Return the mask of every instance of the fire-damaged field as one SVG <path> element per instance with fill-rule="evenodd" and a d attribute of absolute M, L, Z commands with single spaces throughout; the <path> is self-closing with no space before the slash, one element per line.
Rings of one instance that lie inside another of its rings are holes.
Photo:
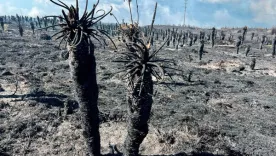
<path fill-rule="evenodd" d="M 214 47 L 206 40 L 203 56 L 200 62 L 198 53 L 200 42 L 196 41 L 191 47 L 187 42 L 176 49 L 171 42 L 170 46 L 165 45 L 157 57 L 171 59 L 175 62 L 166 64 L 177 69 L 168 69 L 165 78 L 161 81 L 154 81 L 153 107 L 149 124 L 149 133 L 141 145 L 140 151 L 142 155 L 236 155 L 272 156 L 276 155 L 276 58 L 272 58 L 272 47 L 271 43 L 264 44 L 263 49 L 259 49 L 260 43 L 256 37 L 265 34 L 268 38 L 272 37 L 270 30 L 249 28 L 244 42 L 240 47 L 240 53 L 236 54 L 236 42 L 242 28 L 234 29 L 223 29 L 227 39 L 216 38 Z M 74 99 L 71 89 L 72 85 L 68 60 L 68 54 L 63 44 L 59 49 L 59 42 L 54 40 L 44 40 L 40 38 L 41 34 L 53 35 L 57 30 L 38 31 L 33 35 L 31 29 L 27 27 L 22 38 L 20 37 L 15 22 L 7 30 L 0 33 L 0 155 L 13 155 L 46 156 L 51 155 L 62 156 L 85 155 L 84 139 L 81 132 L 80 117 L 78 104 Z M 116 62 L 124 48 L 115 35 L 113 39 L 118 48 L 116 51 L 112 45 L 105 47 L 98 45 L 95 51 L 97 66 L 97 78 L 99 89 L 100 128 L 102 153 L 107 155 L 110 151 L 109 145 L 117 145 L 120 152 L 127 132 L 127 118 L 126 83 L 119 71 L 122 64 Z M 178 28 L 178 32 L 188 30 L 194 34 L 198 34 L 202 31 L 211 32 L 211 30 L 195 28 Z M 165 41 L 160 37 L 153 42 L 157 48 Z M 155 30 L 172 28 L 172 26 L 155 26 Z M 257 60 L 254 70 L 250 68 L 253 57 Z M 248 45 L 252 45 L 248 56 L 245 56 L 245 50 Z M 229 33 L 233 35 L 233 39 L 228 40 Z M 251 40 L 252 31 L 257 35 Z"/>

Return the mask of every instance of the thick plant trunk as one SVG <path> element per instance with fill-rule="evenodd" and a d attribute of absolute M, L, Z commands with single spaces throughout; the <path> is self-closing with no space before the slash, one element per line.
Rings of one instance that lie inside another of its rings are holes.
<path fill-rule="evenodd" d="M 199 60 L 202 60 L 202 58 L 204 50 L 204 43 L 201 43 L 199 51 Z"/>
<path fill-rule="evenodd" d="M 67 48 L 69 52 L 69 59 L 70 63 L 71 75 L 74 85 L 74 95 L 80 106 L 81 118 L 83 133 L 83 135 L 86 141 L 88 150 L 90 156 L 100 156 L 100 145 L 99 122 L 99 118 L 98 116 L 99 112 L 97 104 L 98 96 L 98 89 L 96 77 L 96 65 L 94 53 L 94 45 L 90 45 L 90 49 L 88 44 L 81 40 L 81 43 L 75 47 L 68 46 Z"/>
<path fill-rule="evenodd" d="M 272 49 L 272 57 L 275 58 L 276 52 L 276 38 L 274 38 L 273 41 L 272 46 L 273 44 Z"/>
<path fill-rule="evenodd" d="M 214 39 L 212 39 L 212 49 L 214 46 Z"/>
<path fill-rule="evenodd" d="M 141 144 L 148 133 L 148 121 L 150 117 L 150 114 L 153 101 L 152 97 L 153 91 L 153 82 L 150 73 L 146 72 L 145 74 L 144 81 L 144 88 L 140 96 L 139 97 L 140 82 L 136 84 L 134 84 L 134 88 L 128 86 L 128 125 L 127 130 L 128 130 L 126 139 L 124 143 L 124 156 L 136 156 L 139 154 L 139 150 L 140 144 Z"/>

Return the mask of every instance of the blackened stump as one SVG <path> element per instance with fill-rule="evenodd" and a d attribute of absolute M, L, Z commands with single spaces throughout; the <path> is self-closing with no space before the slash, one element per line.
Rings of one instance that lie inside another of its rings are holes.
<path fill-rule="evenodd" d="M 80 106 L 81 118 L 81 122 L 83 130 L 83 135 L 86 140 L 88 151 L 91 156 L 100 156 L 100 145 L 99 122 L 99 112 L 97 104 L 98 98 L 98 87 L 96 77 L 96 65 L 94 53 L 94 45 L 86 43 L 84 39 L 76 46 L 68 46 L 67 48 L 69 52 L 69 63 L 71 71 L 71 75 L 73 82 L 74 95 Z"/>
<path fill-rule="evenodd" d="M 204 40 L 201 40 L 200 43 L 199 52 L 198 50 L 199 54 L 199 59 L 202 60 L 202 58 L 204 50 Z"/>
<path fill-rule="evenodd" d="M 253 70 L 255 69 L 256 62 L 256 58 L 254 58 L 251 60 L 250 69 Z"/>
<path fill-rule="evenodd" d="M 143 83 L 144 81 L 144 86 L 140 96 L 139 97 L 139 93 L 141 81 L 138 81 L 133 87 L 129 85 L 128 88 L 128 93 L 127 97 L 128 101 L 128 125 L 127 129 L 128 131 L 126 139 L 124 145 L 124 155 L 127 156 L 137 156 L 139 153 L 139 148 L 145 137 L 147 136 L 148 132 L 148 121 L 149 119 L 153 101 L 152 97 L 153 93 L 153 82 L 151 77 L 151 73 L 148 71 L 145 72 Z M 137 80 L 139 76 L 137 74 L 136 78 Z"/>
<path fill-rule="evenodd" d="M 272 57 L 275 58 L 276 52 L 276 36 L 274 36 L 272 43 Z"/>

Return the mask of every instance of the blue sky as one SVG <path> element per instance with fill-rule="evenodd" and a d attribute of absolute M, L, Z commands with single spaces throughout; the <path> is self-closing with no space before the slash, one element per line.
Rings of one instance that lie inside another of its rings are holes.
<path fill-rule="evenodd" d="M 250 27 L 271 27 L 276 25 L 276 0 L 188 0 L 186 19 L 186 24 L 202 27 L 222 27 L 226 26 L 231 27 L 241 27 L 246 25 Z M 140 15 L 140 24 L 143 25 L 150 24 L 155 3 L 158 2 L 157 14 L 155 24 L 159 24 L 182 25 L 184 20 L 184 0 L 138 0 Z M 6 14 L 11 15 L 20 14 L 32 16 L 40 16 L 54 14 L 60 14 L 61 12 L 60 8 L 51 3 L 49 0 L 0 0 L 0 15 Z M 100 0 L 100 4 L 98 8 L 102 8 L 105 10 L 109 10 L 111 5 L 113 6 L 113 12 L 119 20 L 124 19 L 129 22 L 130 18 L 128 11 L 128 4 L 122 0 Z M 103 22 L 114 22 L 114 19 L 109 15 Z M 68 4 L 74 4 L 76 0 L 61 0 Z M 134 19 L 137 19 L 135 5 L 133 4 Z M 89 0 L 89 9 L 92 5 L 97 0 Z M 82 9 L 85 3 L 85 0 L 79 0 Z"/>

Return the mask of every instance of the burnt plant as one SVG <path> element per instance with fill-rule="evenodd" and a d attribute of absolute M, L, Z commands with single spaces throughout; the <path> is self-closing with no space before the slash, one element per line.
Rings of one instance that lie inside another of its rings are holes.
<path fill-rule="evenodd" d="M 3 17 L 0 17 L 0 22 L 2 29 L 3 31 L 4 29 L 4 22 Z"/>
<path fill-rule="evenodd" d="M 23 36 L 23 32 L 24 32 L 22 25 L 19 20 L 18 22 L 18 27 L 19 33 L 21 37 Z"/>
<path fill-rule="evenodd" d="M 212 28 L 211 40 L 212 44 L 212 48 L 213 48 L 215 43 L 216 31 L 215 27 Z"/>
<path fill-rule="evenodd" d="M 177 41 L 177 46 L 182 46 L 181 43 L 181 35 L 179 35 Z"/>
<path fill-rule="evenodd" d="M 130 2 L 131 4 L 131 0 L 127 0 L 129 5 L 130 14 L 131 20 L 131 24 L 124 23 L 124 19 L 122 22 L 122 24 L 119 23 L 115 15 L 111 13 L 109 14 L 114 17 L 117 22 L 118 26 L 119 24 L 118 33 L 122 34 L 123 39 L 125 37 L 130 41 L 136 42 L 136 38 L 140 37 L 137 35 L 142 32 L 139 29 L 139 16 L 137 0 L 136 0 L 137 12 L 138 19 L 137 22 L 134 22 L 133 20 L 131 7 Z M 148 36 L 147 31 L 144 34 L 144 36 Z"/>
<path fill-rule="evenodd" d="M 230 32 L 228 39 L 229 43 L 233 38 L 233 36 Z"/>
<path fill-rule="evenodd" d="M 175 35 L 174 36 L 172 40 L 173 44 L 173 47 L 175 47 L 176 42 Z"/>
<path fill-rule="evenodd" d="M 219 39 L 224 40 L 226 35 L 225 34 L 222 30 L 221 32 L 221 37 L 220 35 L 221 38 Z"/>
<path fill-rule="evenodd" d="M 189 46 L 191 47 L 193 44 L 193 35 L 191 35 L 193 34 L 189 35 L 190 40 L 189 41 Z"/>
<path fill-rule="evenodd" d="M 169 47 L 170 45 L 170 39 L 169 41 L 168 39 L 167 44 L 166 46 Z"/>
<path fill-rule="evenodd" d="M 140 31 L 138 27 L 138 23 L 131 24 L 127 24 L 125 23 L 123 24 L 119 24 L 119 26 L 118 30 L 117 30 L 119 34 L 122 34 L 122 38 L 125 38 L 125 36 L 128 40 L 136 42 L 135 39 L 136 37 L 137 39 L 139 32 L 140 34 L 139 30 Z M 115 17 L 112 13 L 110 14 L 113 15 Z"/>
<path fill-rule="evenodd" d="M 18 25 L 18 27 L 19 33 L 21 37 L 23 36 L 23 32 L 24 32 L 21 22 L 22 22 L 21 18 L 17 13 L 16 16 L 16 21 Z"/>
<path fill-rule="evenodd" d="M 252 58 L 250 65 L 250 69 L 253 70 L 255 69 L 256 62 L 256 58 Z"/>
<path fill-rule="evenodd" d="M 43 20 L 44 26 L 44 28 L 47 32 L 48 25 L 48 21 L 47 17 L 44 17 Z M 52 26 L 51 25 L 51 27 L 52 27 Z"/>
<path fill-rule="evenodd" d="M 136 42 L 130 41 L 125 42 L 126 48 L 128 50 L 120 54 L 125 57 L 119 59 L 117 62 L 121 62 L 124 63 L 123 70 L 120 72 L 124 72 L 123 76 L 127 81 L 127 88 L 128 92 L 127 96 L 128 110 L 128 120 L 127 135 L 124 144 L 124 152 L 123 152 L 125 156 L 137 156 L 139 153 L 139 148 L 144 139 L 147 135 L 149 130 L 148 123 L 150 116 L 153 100 L 153 84 L 152 76 L 156 77 L 157 80 L 161 80 L 165 74 L 165 66 L 158 65 L 161 62 L 170 62 L 170 60 L 157 58 L 157 55 L 166 43 L 165 41 L 158 49 L 152 49 L 152 46 L 150 42 L 147 42 L 154 36 L 150 35 L 148 39 L 134 38 Z M 152 22 L 149 34 L 152 34 L 152 30 L 157 8 L 157 3 L 156 3 Z M 168 38 L 166 41 L 170 40 Z"/>
<path fill-rule="evenodd" d="M 272 42 L 272 57 L 275 58 L 276 52 L 276 35 L 274 35 Z"/>
<path fill-rule="evenodd" d="M 207 35 L 207 40 L 210 41 L 211 37 L 210 36 L 212 35 L 208 34 Z"/>
<path fill-rule="evenodd" d="M 255 35 L 255 33 L 253 31 L 251 35 L 251 39 L 252 41 Z"/>
<path fill-rule="evenodd" d="M 204 50 L 204 40 L 201 40 L 200 43 L 199 52 L 198 50 L 199 54 L 199 60 L 202 60 L 202 58 Z"/>
<path fill-rule="evenodd" d="M 202 40 L 204 40 L 205 36 L 205 32 L 201 31 L 200 30 L 200 35 L 199 39 Z"/>
<path fill-rule="evenodd" d="M 150 44 L 153 45 L 154 41 L 153 36 L 150 40 Z"/>
<path fill-rule="evenodd" d="M 260 49 L 262 50 L 263 49 L 263 45 L 266 39 L 266 36 L 264 35 L 262 35 L 262 39 L 260 45 Z"/>
<path fill-rule="evenodd" d="M 69 53 L 69 61 L 71 76 L 72 81 L 73 79 L 73 88 L 76 99 L 80 106 L 81 122 L 82 127 L 83 131 L 83 136 L 86 142 L 88 152 L 90 156 L 100 156 L 100 147 L 99 120 L 98 97 L 99 92 L 96 77 L 96 62 L 94 54 L 95 50 L 95 46 L 92 40 L 93 39 L 97 40 L 98 42 L 102 42 L 104 36 L 110 39 L 110 38 L 104 30 L 98 29 L 94 27 L 95 25 L 105 17 L 112 11 L 112 6 L 110 11 L 106 13 L 105 11 L 101 9 L 97 11 L 97 7 L 99 3 L 99 0 L 93 6 L 92 11 L 87 11 L 88 0 L 86 0 L 86 3 L 83 15 L 81 17 L 79 13 L 78 0 L 76 0 L 76 6 L 71 5 L 70 7 L 61 1 L 49 0 L 53 3 L 63 8 L 62 11 L 62 16 L 58 17 L 61 18 L 65 21 L 55 25 L 56 26 L 60 26 L 61 30 L 52 36 L 59 36 L 55 39 L 61 39 L 60 43 L 65 41 L 67 46 L 67 50 Z M 101 12 L 100 16 L 95 14 Z M 50 27 L 45 27 L 45 29 L 52 27 L 53 26 L 48 26 Z M 54 16 L 47 16 L 50 17 L 56 17 Z M 67 13 L 63 10 L 65 9 Z"/>
<path fill-rule="evenodd" d="M 40 20 L 39 16 L 37 16 L 37 21 L 40 28 L 41 28 L 41 18 Z"/>
<path fill-rule="evenodd" d="M 52 29 L 55 30 L 55 26 L 57 21 L 57 18 L 55 17 L 53 17 L 52 22 Z"/>
<path fill-rule="evenodd" d="M 271 31 L 271 35 L 276 35 L 276 27 L 273 27 Z"/>
<path fill-rule="evenodd" d="M 245 50 L 246 57 L 247 56 L 248 56 L 249 53 L 251 49 L 251 46 L 249 45 L 248 44 Z"/>
<path fill-rule="evenodd" d="M 182 46 L 186 45 L 185 44 L 186 36 L 184 32 L 181 39 L 182 39 Z"/>
<path fill-rule="evenodd" d="M 239 54 L 239 50 L 242 42 L 242 36 L 239 36 L 238 39 L 237 43 L 236 41 L 236 45 L 237 51 L 236 49 L 237 54 Z"/>
<path fill-rule="evenodd" d="M 163 42 L 165 40 L 166 36 L 165 32 L 164 34 L 163 32 L 162 38 Z"/>
<path fill-rule="evenodd" d="M 193 75 L 193 71 L 191 70 L 190 69 L 187 77 L 187 81 L 190 82 L 192 82 L 192 80 L 191 80 Z"/>
<path fill-rule="evenodd" d="M 159 33 L 156 33 L 155 38 L 156 41 L 160 40 L 159 39 Z"/>
<path fill-rule="evenodd" d="M 34 31 L 35 27 L 33 22 L 30 22 L 30 25 L 33 33 L 34 35 Z"/>
<path fill-rule="evenodd" d="M 244 40 L 245 40 L 245 36 L 247 32 L 248 29 L 246 25 L 243 29 L 242 40 L 241 44 L 243 44 Z"/>
<path fill-rule="evenodd" d="M 195 33 L 193 40 L 193 44 L 195 44 L 198 38 L 198 37 Z"/>
<path fill-rule="evenodd" d="M 60 16 L 58 16 L 59 22 L 64 22 L 62 17 Z"/>

